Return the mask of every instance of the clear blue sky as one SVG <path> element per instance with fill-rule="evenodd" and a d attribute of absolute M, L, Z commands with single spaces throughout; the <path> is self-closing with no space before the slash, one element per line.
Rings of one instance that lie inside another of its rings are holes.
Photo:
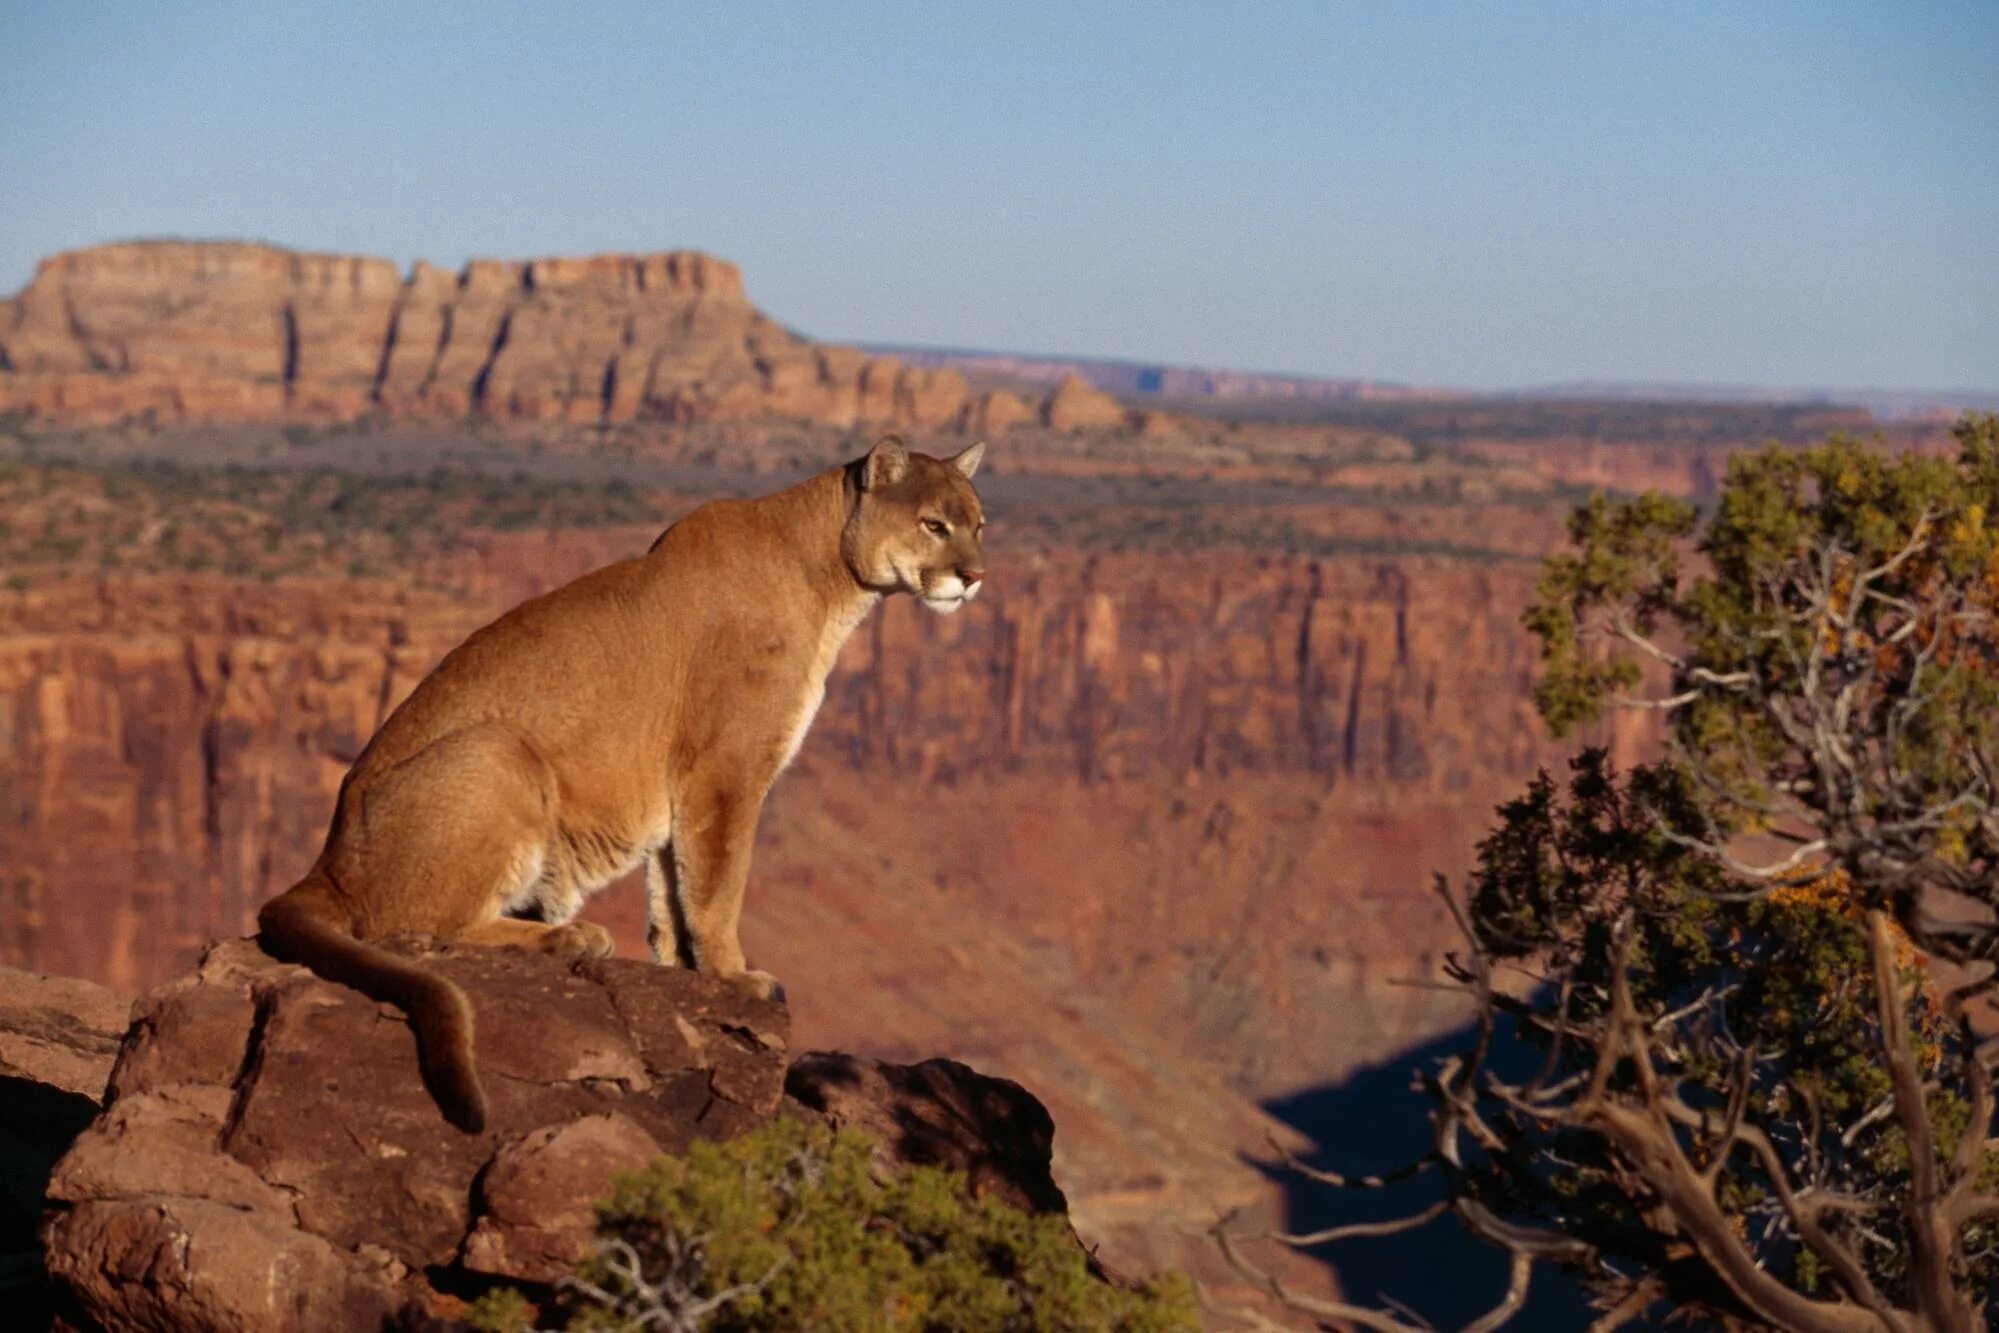
<path fill-rule="evenodd" d="M 0 0 L 0 292 L 17 289 L 47 252 L 133 235 L 239 236 L 413 260 L 699 246 L 742 262 L 753 299 L 793 327 L 826 338 L 1065 352 L 1486 387 L 1586 378 L 1999 390 L 1999 4 L 1984 0 L 1383 3 L 1125 4 L 112 3 Z"/>

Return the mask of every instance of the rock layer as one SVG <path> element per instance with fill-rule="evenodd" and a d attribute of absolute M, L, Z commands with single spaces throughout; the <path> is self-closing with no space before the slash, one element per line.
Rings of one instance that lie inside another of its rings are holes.
<path fill-rule="evenodd" d="M 348 420 L 372 413 L 447 419 L 469 415 L 542 422 L 605 422 L 788 417 L 844 425 L 865 423 L 933 429 L 998 429 L 1033 417 L 1034 407 L 1008 393 L 971 391 L 961 374 L 807 341 L 750 305 L 735 265 L 692 251 L 521 261 L 474 260 L 455 275 L 420 261 L 404 276 L 386 259 L 307 253 L 242 243 L 145 242 L 105 245 L 45 260 L 26 290 L 0 305 L 0 408 L 74 424 L 147 417 L 162 421 Z"/>

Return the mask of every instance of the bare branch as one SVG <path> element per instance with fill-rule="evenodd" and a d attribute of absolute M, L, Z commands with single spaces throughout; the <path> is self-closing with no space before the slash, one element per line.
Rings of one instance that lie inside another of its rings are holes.
<path fill-rule="evenodd" d="M 1614 620 L 1610 627 L 1611 632 L 1640 650 L 1648 656 L 1676 671 L 1681 670 L 1686 665 L 1681 658 L 1665 650 L 1637 630 L 1621 616 Z"/>
<path fill-rule="evenodd" d="M 1967 1016 L 1958 1014 L 1958 1038 L 1970 1105 L 1966 1124 L 1960 1133 L 1950 1166 L 1951 1177 L 1944 1204 L 1954 1223 L 1959 1221 L 1957 1214 L 1965 1200 L 1975 1198 L 1981 1162 L 1994 1114 L 1994 1093 L 1992 1076 L 1979 1051 L 1975 1033 Z"/>
<path fill-rule="evenodd" d="M 1349 1239 L 1388 1236 L 1416 1229 L 1444 1214 L 1451 1207 L 1447 1201 L 1440 1201 L 1414 1214 L 1383 1221 L 1346 1224 L 1308 1233 L 1265 1232 L 1259 1237 L 1294 1247 L 1308 1247 L 1333 1243 Z"/>
<path fill-rule="evenodd" d="M 1896 1118 L 1908 1141 L 1910 1186 L 1903 1210 L 1910 1243 L 1913 1291 L 1919 1315 L 1939 1330 L 1971 1330 L 1974 1316 L 1963 1293 L 1958 1291 L 1950 1274 L 1962 1261 L 1960 1238 L 1946 1217 L 1931 1122 L 1910 1039 L 1888 914 L 1878 908 L 1868 913 L 1868 932 L 1884 1058 L 1893 1088 Z"/>
<path fill-rule="evenodd" d="M 1611 1333 L 1643 1315 L 1647 1309 L 1660 1300 L 1664 1293 L 1660 1285 L 1654 1281 L 1644 1280 L 1634 1284 L 1629 1292 L 1613 1307 L 1589 1326 L 1587 1333 Z"/>
<path fill-rule="evenodd" d="M 1512 1256 L 1509 1273 L 1509 1286 L 1501 1302 L 1484 1316 L 1465 1326 L 1464 1333 L 1491 1333 L 1511 1320 L 1523 1306 L 1527 1297 L 1533 1261 L 1532 1256 L 1523 1251 L 1515 1251 Z"/>
<path fill-rule="evenodd" d="M 1281 1165 L 1307 1179 L 1336 1188 L 1345 1189 L 1382 1189 L 1431 1170 L 1437 1163 L 1433 1154 L 1428 1154 L 1384 1175 L 1349 1176 L 1309 1165 L 1280 1143 L 1274 1135 L 1267 1135 L 1266 1140 Z"/>
<path fill-rule="evenodd" d="M 1661 824 L 1659 831 L 1668 841 L 1714 858 L 1738 876 L 1755 881 L 1770 883 L 1770 887 L 1806 882 L 1822 873 L 1822 866 L 1813 860 L 1827 851 L 1830 844 L 1826 838 L 1817 838 L 1796 847 L 1791 854 L 1774 863 L 1758 865 L 1743 861 L 1720 844 L 1683 834 Z M 1731 894 L 1714 894 L 1718 901 L 1731 901 L 1760 894 L 1747 895 Z"/>
<path fill-rule="evenodd" d="M 1277 1276 L 1255 1266 L 1239 1250 L 1231 1226 L 1238 1213 L 1231 1211 L 1216 1223 L 1209 1233 L 1232 1268 L 1249 1283 L 1283 1307 L 1321 1319 L 1345 1320 L 1378 1333 L 1429 1333 L 1420 1326 L 1404 1322 L 1382 1312 L 1341 1302 L 1322 1299 L 1289 1289 Z"/>

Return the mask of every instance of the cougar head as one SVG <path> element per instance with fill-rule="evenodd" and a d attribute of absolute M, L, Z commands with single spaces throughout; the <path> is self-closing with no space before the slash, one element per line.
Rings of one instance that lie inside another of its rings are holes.
<path fill-rule="evenodd" d="M 983 584 L 984 570 L 981 541 L 984 525 L 982 506 L 970 483 L 983 457 L 984 443 L 976 443 L 946 460 L 908 451 L 899 437 L 887 436 L 878 441 L 866 456 L 849 465 L 859 496 L 850 514 L 842 538 L 843 554 L 850 569 L 863 586 L 883 593 L 910 592 L 932 610 L 947 615 L 974 598 Z"/>

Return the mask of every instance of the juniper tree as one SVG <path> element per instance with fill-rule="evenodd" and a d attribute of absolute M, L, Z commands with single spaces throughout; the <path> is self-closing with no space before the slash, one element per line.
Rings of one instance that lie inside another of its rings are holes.
<path fill-rule="evenodd" d="M 1558 736 L 1617 707 L 1663 714 L 1663 758 L 1620 774 L 1601 750 L 1584 751 L 1563 783 L 1544 775 L 1501 811 L 1467 885 L 1443 890 L 1467 941 L 1446 970 L 1476 1006 L 1475 1038 L 1424 1078 L 1435 1146 L 1409 1170 L 1439 1173 L 1444 1197 L 1432 1210 L 1364 1231 L 1410 1229 L 1445 1211 L 1512 1256 L 1510 1285 L 1474 1329 L 1498 1328 L 1521 1309 L 1537 1263 L 1581 1272 L 1612 1326 L 1669 1308 L 1731 1326 L 1815 1330 L 1982 1330 L 1999 1304 L 1999 1175 L 1990 1052 L 1982 1050 L 1999 943 L 1999 416 L 1971 415 L 1957 425 L 1955 453 L 1894 456 L 1850 439 L 1736 457 L 1710 513 L 1661 496 L 1592 500 L 1572 515 L 1569 549 L 1549 559 L 1527 622 L 1544 647 L 1537 706 Z M 1246 1272 L 1325 1325 L 1412 1328 L 1404 1315 L 1290 1294 L 1251 1268 L 1226 1227 L 1222 1242 Z M 1533 1073 L 1502 1077 L 1492 1057 L 1502 1042 L 1529 1049 Z M 1332 1244 L 1358 1229 L 1338 1228 L 1293 1243 Z M 1332 1188 L 1361 1183 L 1315 1171 Z"/>

